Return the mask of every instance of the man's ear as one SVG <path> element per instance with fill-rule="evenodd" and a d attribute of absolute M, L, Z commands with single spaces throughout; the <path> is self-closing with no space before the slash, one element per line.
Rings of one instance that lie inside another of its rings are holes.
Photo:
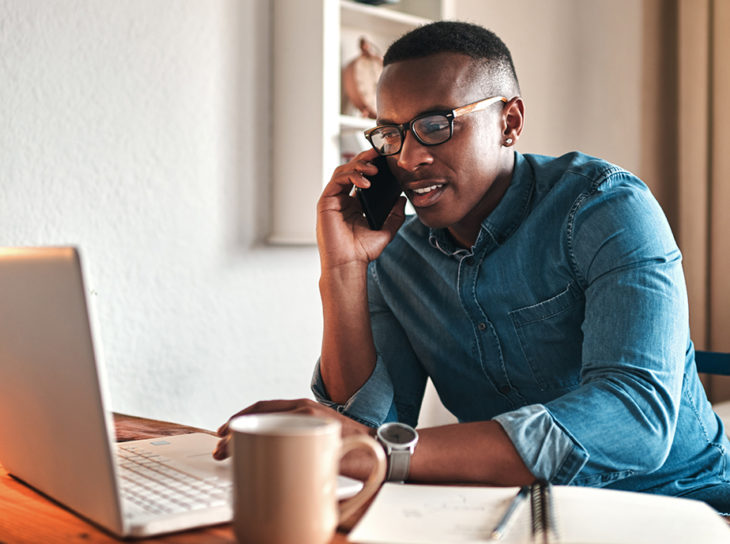
<path fill-rule="evenodd" d="M 519 138 L 523 129 L 524 123 L 524 102 L 520 96 L 515 96 L 508 101 L 503 108 L 502 117 L 503 141 L 503 146 L 509 146 L 514 145 Z"/>

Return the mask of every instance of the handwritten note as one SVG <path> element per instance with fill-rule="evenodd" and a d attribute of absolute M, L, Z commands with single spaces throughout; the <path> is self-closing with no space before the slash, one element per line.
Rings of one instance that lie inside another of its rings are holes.
<path fill-rule="evenodd" d="M 352 542 L 378 543 L 429 544 L 485 542 L 519 488 L 487 488 L 385 484 L 376 500 L 349 538 Z M 513 527 L 514 535 L 529 538 L 529 525 L 517 519 Z M 529 515 L 529 508 L 523 508 L 516 516 Z"/>
<path fill-rule="evenodd" d="M 561 543 L 602 544 L 686 544 L 693 541 L 708 544 L 730 542 L 730 527 L 707 505 L 698 501 L 631 492 L 570 486 L 553 486 L 555 516 Z M 488 542 L 490 534 L 519 488 L 407 485 L 389 483 L 384 485 L 369 510 L 348 537 L 351 542 L 366 544 L 431 544 Z M 499 543 L 523 543 L 531 541 L 529 505 L 524 504 L 516 514 L 508 532 Z"/>

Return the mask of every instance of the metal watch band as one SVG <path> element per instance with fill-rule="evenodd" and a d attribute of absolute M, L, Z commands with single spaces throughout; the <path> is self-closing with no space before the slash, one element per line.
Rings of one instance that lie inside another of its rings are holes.
<path fill-rule="evenodd" d="M 406 480 L 409 472 L 411 453 L 411 449 L 395 450 L 391 449 L 388 456 L 388 471 L 386 479 L 387 481 L 396 482 L 394 481 L 401 482 Z"/>

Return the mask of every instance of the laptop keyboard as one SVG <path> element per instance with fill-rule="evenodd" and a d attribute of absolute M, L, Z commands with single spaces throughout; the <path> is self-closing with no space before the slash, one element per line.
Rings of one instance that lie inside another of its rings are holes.
<path fill-rule="evenodd" d="M 169 463 L 169 459 L 139 446 L 120 445 L 117 450 L 117 455 L 122 497 L 125 515 L 129 517 L 140 513 L 159 514 L 170 514 L 227 505 L 231 502 L 231 481 L 217 477 L 201 478 Z"/>

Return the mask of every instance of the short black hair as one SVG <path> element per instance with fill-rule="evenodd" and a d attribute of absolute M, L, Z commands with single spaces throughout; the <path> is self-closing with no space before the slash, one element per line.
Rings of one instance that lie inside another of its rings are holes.
<path fill-rule="evenodd" d="M 384 57 L 384 66 L 397 62 L 420 58 L 440 53 L 458 53 L 466 55 L 485 65 L 497 88 L 509 88 L 519 95 L 519 85 L 511 54 L 504 42 L 493 32 L 479 25 L 456 21 L 438 21 L 417 28 L 403 35 L 389 46 Z"/>

